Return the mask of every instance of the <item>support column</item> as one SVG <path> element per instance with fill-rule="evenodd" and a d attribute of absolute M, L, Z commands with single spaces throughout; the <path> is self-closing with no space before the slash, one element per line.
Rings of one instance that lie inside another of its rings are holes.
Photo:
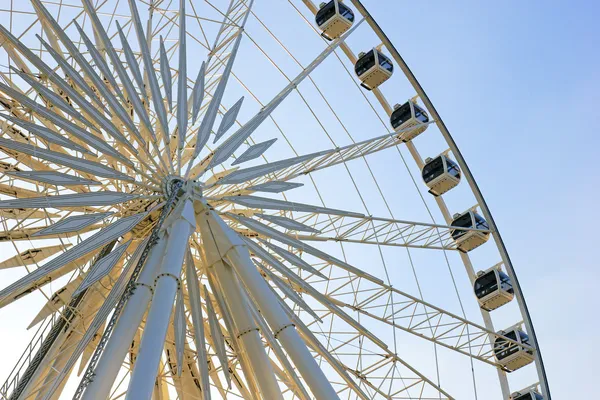
<path fill-rule="evenodd" d="M 251 261 L 249 253 L 239 235 L 229 228 L 221 218 L 213 211 L 205 208 L 199 211 L 200 206 L 197 205 L 197 219 L 204 239 L 208 236 L 213 238 L 217 252 L 220 257 L 225 256 L 257 303 L 262 314 L 273 331 L 276 338 L 280 341 L 296 367 L 310 388 L 317 400 L 326 400 L 339 399 L 337 394 L 300 337 L 296 330 L 294 325 L 281 306 L 278 299 Z"/>
<path fill-rule="evenodd" d="M 226 256 L 230 260 L 236 271 L 258 304 L 261 312 L 269 324 L 274 333 L 275 338 L 279 340 L 303 378 L 307 383 L 316 399 L 321 400 L 339 399 L 335 391 L 296 330 L 295 326 L 280 305 L 276 296 L 251 261 L 248 250 L 241 246 L 235 246 Z"/>
<path fill-rule="evenodd" d="M 259 387 L 263 398 L 271 400 L 284 400 L 281 391 L 275 377 L 274 372 L 259 333 L 259 329 L 253 319 L 251 312 L 241 291 L 244 290 L 239 284 L 238 280 L 234 273 L 232 267 L 221 261 L 217 261 L 210 269 L 214 274 L 219 285 L 223 290 L 223 295 L 231 312 L 236 331 L 232 332 L 238 339 L 252 364 L 252 372 Z M 212 238 L 203 236 L 203 240 L 212 240 Z"/>
<path fill-rule="evenodd" d="M 127 302 L 115 326 L 95 369 L 94 376 L 85 391 L 82 398 L 84 400 L 107 399 L 111 389 L 134 337 L 142 321 L 145 312 L 152 297 L 153 284 L 165 252 L 167 240 L 163 232 L 157 243 L 152 248 L 145 264 L 139 276 L 136 288 L 132 295 Z"/>
<path fill-rule="evenodd" d="M 151 399 L 154 383 L 162 353 L 175 297 L 180 283 L 179 279 L 183 262 L 188 246 L 189 238 L 195 228 L 194 213 L 191 201 L 187 199 L 182 199 L 180 205 L 173 213 L 166 224 L 167 228 L 167 248 L 158 274 L 155 280 L 154 296 L 148 314 L 145 327 L 140 345 L 139 353 L 134 368 L 127 392 L 126 400 Z"/>

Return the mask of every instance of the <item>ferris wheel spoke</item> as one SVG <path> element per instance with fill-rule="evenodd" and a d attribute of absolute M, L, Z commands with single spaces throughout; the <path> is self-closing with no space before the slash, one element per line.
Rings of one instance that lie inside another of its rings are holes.
<path fill-rule="evenodd" d="M 0 32 L 30 61 L 41 70 L 45 72 L 46 76 L 64 93 L 79 104 L 102 128 L 114 138 L 125 145 L 133 155 L 138 154 L 136 150 L 122 134 L 118 131 L 114 125 L 85 100 L 76 90 L 68 85 L 52 70 L 41 59 L 36 56 L 16 38 L 1 26 Z M 38 114 L 64 129 L 95 148 L 131 166 L 131 161 L 119 156 L 113 149 L 70 122 L 59 116 L 49 112 L 27 97 L 7 86 L 3 86 L 5 92 L 31 108 L 34 113 Z M 23 72 L 19 71 L 18 74 L 36 90 L 45 94 L 49 101 L 77 119 L 81 120 L 83 118 L 64 103 L 61 96 L 52 93 Z M 59 55 L 42 39 L 38 37 L 46 48 L 55 59 L 60 59 Z M 21 68 L 28 71 L 27 67 L 23 64 Z M 88 122 L 85 126 L 96 126 Z"/>
<path fill-rule="evenodd" d="M 213 346 L 225 376 L 229 388 L 231 388 L 231 380 L 225 348 L 224 337 L 221 333 L 221 328 L 208 291 L 207 287 L 203 285 L 203 296 L 206 300 L 206 306 L 208 321 L 210 335 L 213 341 Z M 222 309 L 220 315 L 224 315 Z M 219 307 L 224 308 L 224 304 Z"/>
<path fill-rule="evenodd" d="M 138 63 L 135 55 L 119 22 L 120 21 L 116 21 L 116 25 L 122 47 L 123 54 L 124 54 L 127 66 L 129 69 L 137 86 L 139 93 L 141 93 L 142 99 L 144 104 L 149 104 L 149 100 L 147 96 L 147 93 L 144 87 L 144 80 Z"/>
<path fill-rule="evenodd" d="M 120 180 L 128 182 L 135 182 L 135 177 L 126 174 L 100 163 L 93 161 L 57 152 L 47 149 L 2 138 L 0 138 L 0 148 L 14 150 L 32 157 L 40 158 L 50 162 L 65 166 L 88 174 L 86 177 L 98 176 L 115 180 Z M 21 162 L 26 162 L 26 160 L 21 160 Z"/>
<path fill-rule="evenodd" d="M 39 230 L 30 236 L 34 237 L 52 235 L 56 236 L 68 233 L 75 233 L 81 230 L 89 227 L 112 215 L 114 212 L 101 212 L 97 213 L 78 215 L 74 215 L 63 218 L 49 226 Z"/>
<path fill-rule="evenodd" d="M 200 163 L 207 166 L 195 176 L 195 180 L 207 170 L 226 161 L 246 140 L 271 114 L 295 88 L 345 40 L 360 24 L 362 20 L 341 37 L 335 40 L 320 54 L 299 74 L 253 117 L 209 155 L 205 161 Z"/>
<path fill-rule="evenodd" d="M 80 284 L 83 279 L 83 276 L 79 275 L 78 276 L 52 294 L 48 300 L 32 320 L 28 326 L 28 329 L 30 329 L 44 320 L 48 317 L 57 312 L 64 306 L 68 304 L 73 297 L 72 295 L 75 290 Z M 87 264 L 97 254 L 91 253 L 79 259 L 77 262 L 80 266 Z M 80 267 L 76 267 L 72 269 L 79 268 Z"/>
<path fill-rule="evenodd" d="M 129 99 L 122 99 L 123 105 L 129 101 L 145 129 L 151 135 L 151 140 L 157 152 L 158 157 L 162 159 L 161 153 L 158 148 L 158 142 L 151 123 L 150 118 L 131 81 L 107 35 L 101 24 L 97 29 L 95 25 L 95 32 L 101 32 L 102 45 L 106 50 L 125 90 Z M 102 66 L 101 70 L 106 78 L 108 73 L 111 78 L 107 78 L 113 87 L 115 92 L 121 94 L 121 89 L 112 75 L 108 66 L 97 48 L 98 44 L 94 45 L 77 22 L 74 23 L 88 50 L 97 66 Z M 124 116 L 125 120 L 130 118 Z"/>
<path fill-rule="evenodd" d="M 327 208 L 280 200 L 246 195 L 224 197 L 216 201 L 212 206 L 218 206 L 220 201 L 230 202 L 244 206 L 255 216 L 291 231 L 307 231 L 311 234 L 293 234 L 296 238 L 305 241 L 326 241 L 347 242 L 380 245 L 438 249 L 457 250 L 457 246 L 452 237 L 453 231 L 470 231 L 486 233 L 491 231 L 484 229 L 458 227 L 427 223 L 368 216 L 358 213 L 341 210 L 335 210 Z M 269 215 L 262 213 L 263 209 L 280 211 L 282 215 Z M 232 212 L 227 212 L 228 216 L 237 219 Z M 270 231 L 278 236 L 284 233 Z M 286 217 L 293 215 L 293 219 Z"/>
<path fill-rule="evenodd" d="M 132 242 L 132 239 L 130 239 L 113 250 L 107 255 L 96 261 L 92 267 L 87 272 L 80 285 L 77 287 L 72 296 L 76 296 L 86 290 L 100 280 L 110 273 L 110 272 L 121 259 Z"/>
<path fill-rule="evenodd" d="M 213 143 L 215 143 L 220 140 L 221 137 L 234 125 L 237 118 L 239 112 L 243 103 L 244 97 L 242 96 L 238 101 L 225 112 L 215 136 Z"/>
<path fill-rule="evenodd" d="M 232 68 L 241 42 L 243 30 L 253 4 L 253 0 L 251 0 L 245 11 L 234 43 L 227 60 L 227 63 L 212 97 L 198 130 L 193 153 L 189 161 L 185 177 L 189 176 L 193 163 L 207 143 L 215 121 Z"/>
<path fill-rule="evenodd" d="M 309 328 L 285 303 L 284 305 L 293 317 L 294 322 L 308 345 L 332 367 L 343 379 L 348 386 L 360 397 L 365 400 L 373 398 L 374 393 L 390 398 L 396 396 L 410 398 L 436 398 L 453 399 L 446 392 L 387 348 L 382 349 L 384 354 L 371 352 L 362 350 L 367 337 L 361 331 L 342 329 L 338 324 L 337 333 L 344 337 L 351 338 L 344 341 L 335 340 L 321 332 L 317 328 L 317 334 L 330 344 L 326 347 Z M 373 361 L 362 363 L 361 367 L 345 365 L 340 358 L 355 355 L 362 359 L 368 354 Z M 381 386 L 386 386 L 389 390 L 381 391 Z M 417 390 L 410 391 L 411 386 L 417 386 Z M 407 381 L 411 382 L 410 387 L 407 387 Z M 418 396 L 414 396 L 414 392 L 418 392 Z M 390 370 L 394 372 L 390 377 Z M 365 390 L 372 393 L 367 394 Z"/>
<path fill-rule="evenodd" d="M 4 173 L 16 179 L 21 179 L 31 181 L 35 181 L 42 184 L 48 184 L 54 186 L 72 187 L 73 186 L 91 186 L 102 185 L 99 181 L 79 177 L 55 171 L 5 171 Z"/>
<path fill-rule="evenodd" d="M 100 93 L 110 108 L 138 141 L 144 151 L 148 155 L 147 159 L 159 169 L 158 165 L 146 149 L 146 143 L 140 134 L 137 127 L 122 106 L 126 101 L 111 75 L 105 77 L 113 86 L 120 99 L 120 103 L 108 88 L 100 76 L 96 73 L 65 32 L 39 0 L 32 0 L 33 4 L 45 30 L 50 38 L 57 36 L 66 48 L 69 54 L 77 63 L 85 75 L 91 82 L 96 90 Z M 52 56 L 67 76 L 103 110 L 106 111 L 105 106 L 94 91 L 72 66 L 59 54 L 60 48 L 55 49 L 42 42 L 45 48 Z M 104 67 L 104 61 L 97 53 L 95 48 L 91 48 L 89 53 L 98 60 L 97 67 Z M 130 69 L 140 71 L 136 62 L 135 66 L 129 65 Z M 152 141 L 158 155 L 160 153 L 155 141 Z M 163 158 L 158 158 L 166 170 Z M 124 49 L 127 61 L 132 61 L 127 58 L 129 53 Z M 84 42 L 91 43 L 88 38 L 84 36 Z M 124 41 L 123 46 L 128 46 L 128 42 Z M 145 99 L 145 91 L 142 91 Z"/>
<path fill-rule="evenodd" d="M 165 374 L 169 376 L 173 381 L 177 394 L 179 398 L 184 398 L 192 396 L 195 398 L 201 398 L 200 388 L 197 386 L 196 381 L 199 374 L 194 365 L 193 361 L 188 359 L 191 351 L 187 343 L 181 345 L 185 355 L 182 354 L 182 361 L 185 356 L 185 362 L 179 363 L 177 355 L 177 331 L 173 324 L 169 324 L 165 344 L 164 352 L 166 357 Z M 181 367 L 181 373 L 178 371 Z M 161 377 L 156 378 L 161 380 Z"/>
<path fill-rule="evenodd" d="M 45 99 L 49 106 L 59 108 L 73 119 L 78 121 L 84 125 L 100 133 L 99 129 L 85 116 L 81 114 L 72 107 L 72 101 L 80 105 L 81 110 L 91 117 L 98 125 L 114 139 L 125 146 L 132 155 L 137 156 L 137 151 L 124 135 L 114 126 L 114 124 L 101 113 L 90 103 L 86 100 L 74 89 L 60 81 L 60 90 L 69 94 L 68 104 L 62 96 L 53 92 L 34 79 L 29 75 L 17 70 L 13 70 Z M 60 59 L 59 55 L 39 36 L 37 37 L 45 48 L 54 55 L 56 59 Z"/>
<path fill-rule="evenodd" d="M 108 156 L 117 161 L 121 162 L 125 165 L 131 166 L 132 162 L 123 156 L 103 140 L 87 131 L 75 124 L 55 114 L 16 90 L 0 82 L 0 89 L 5 93 L 24 106 L 31 109 L 34 114 L 41 118 L 47 119 L 57 126 L 91 146 L 100 152 Z"/>
<path fill-rule="evenodd" d="M 180 5 L 179 13 L 180 18 L 179 27 L 179 61 L 178 74 L 177 113 L 178 145 L 178 170 L 181 174 L 182 162 L 182 153 L 185 146 L 188 125 L 189 111 L 188 104 L 187 81 L 187 39 L 185 6 L 186 0 L 181 0 Z M 169 105 L 172 110 L 170 101 Z M 164 90 L 168 90 L 166 86 Z M 164 44 L 161 48 L 164 49 Z"/>
<path fill-rule="evenodd" d="M 343 293 L 338 295 L 340 299 L 334 294 L 328 299 L 291 271 L 275 258 L 277 254 L 270 254 L 249 239 L 244 239 L 249 247 L 261 260 L 293 282 L 293 289 L 308 293 L 314 298 L 347 323 L 354 324 L 353 319 L 338 306 L 345 307 L 357 313 L 386 323 L 395 328 L 406 331 L 466 355 L 495 366 L 502 367 L 494 358 L 493 343 L 495 339 L 504 337 L 471 322 L 400 291 L 385 285 L 380 281 L 367 275 L 357 274 L 347 281 L 356 280 L 360 277 L 369 279 L 369 285 L 374 285 L 372 289 L 362 288 L 364 292 L 374 291 L 378 292 L 362 304 L 350 304 L 342 302 Z M 269 237 L 291 246 L 295 247 L 337 266 L 341 262 L 327 255 L 324 256 L 314 249 L 303 247 L 292 240 L 275 235 L 271 230 Z M 347 271 L 362 271 L 354 267 L 346 265 L 341 267 Z M 386 315 L 377 315 L 379 309 Z M 268 230 L 259 231 L 259 233 L 267 234 Z M 387 303 L 378 304 L 385 298 Z M 246 223 L 250 219 L 246 219 L 241 223 Z M 238 215 L 236 219 L 244 219 Z M 396 310 L 389 315 L 390 310 Z M 339 287 L 344 286 L 338 282 Z M 363 282 L 363 286 L 368 285 Z"/>
<path fill-rule="evenodd" d="M 169 146 L 170 141 L 166 110 L 162 98 L 157 78 L 154 70 L 154 66 L 148 45 L 146 36 L 144 33 L 141 21 L 135 0 L 128 0 L 129 6 L 131 12 L 133 25 L 138 39 L 138 43 L 142 54 L 142 58 L 151 93 L 151 98 L 161 129 L 163 136 L 163 141 L 167 150 Z M 88 7 L 92 10 L 91 4 L 89 0 L 83 0 Z M 101 25 L 98 19 L 98 25 Z"/>
<path fill-rule="evenodd" d="M 363 214 L 348 211 L 317 206 L 300 203 L 255 196 L 245 196 L 230 196 L 220 199 L 242 205 L 250 209 L 254 208 L 259 209 L 266 209 L 284 211 L 291 211 L 311 213 L 325 214 L 346 217 L 363 217 Z"/>
<path fill-rule="evenodd" d="M 192 105 L 192 123 L 195 123 L 197 118 L 200 111 L 205 92 L 205 83 L 206 63 L 207 62 L 203 61 L 199 70 L 198 75 L 194 84 L 191 95 Z"/>
<path fill-rule="evenodd" d="M 365 157 L 388 148 L 396 146 L 402 142 L 397 138 L 399 134 L 416 129 L 414 126 L 399 131 L 338 148 L 318 152 L 234 171 L 225 176 L 213 185 L 207 188 L 207 194 L 214 197 L 218 195 L 229 194 L 251 193 L 256 186 L 262 185 L 272 182 L 285 182 L 295 178 L 301 176 L 361 157 Z"/>
<path fill-rule="evenodd" d="M 173 321 L 175 341 L 175 349 L 177 369 L 177 375 L 181 376 L 182 372 L 184 351 L 185 337 L 186 333 L 185 322 L 183 295 L 181 288 L 179 288 L 176 296 L 173 314 Z"/>
<path fill-rule="evenodd" d="M 468 231 L 489 233 L 489 230 L 473 228 L 465 228 L 427 223 L 366 216 L 357 217 L 320 214 L 306 214 L 297 216 L 296 221 L 311 226 L 320 233 L 309 235 L 298 234 L 297 238 L 306 241 L 330 241 L 419 248 L 424 248 L 440 250 L 459 250 L 452 236 L 453 231 Z"/>
<path fill-rule="evenodd" d="M 322 273 L 300 257 L 292 252 L 286 250 L 272 243 L 266 241 L 258 237 L 259 242 L 264 245 L 284 260 L 295 266 L 308 272 L 316 275 L 324 279 L 328 279 Z"/>
<path fill-rule="evenodd" d="M 164 44 L 164 38 L 160 35 L 159 44 L 159 58 L 160 74 L 163 83 L 163 87 L 169 108 L 169 111 L 172 111 L 173 104 L 172 95 L 172 80 L 171 69 L 168 58 L 167 51 Z"/>
<path fill-rule="evenodd" d="M 198 277 L 196 268 L 193 257 L 189 249 L 186 258 L 186 270 L 185 277 L 188 290 L 189 301 L 187 305 L 190 311 L 193 327 L 193 335 L 197 356 L 197 365 L 200 375 L 201 389 L 203 393 L 203 399 L 207 400 L 211 397 L 208 393 L 210 390 L 209 376 L 206 367 L 208 358 L 205 345 L 206 337 L 204 327 L 204 322 L 201 303 L 201 297 Z"/>
<path fill-rule="evenodd" d="M 262 223 L 258 221 L 242 216 L 229 213 L 226 216 L 237 222 L 266 237 L 271 238 L 305 252 L 335 265 L 358 276 L 363 277 L 376 282 L 381 282 L 381 280 L 345 262 L 303 242 Z"/>
<path fill-rule="evenodd" d="M 60 273 L 67 265 L 81 257 L 99 248 L 132 230 L 147 214 L 138 214 L 123 218 L 104 228 L 97 233 L 93 235 L 67 250 L 60 255 L 24 277 L 0 291 L 0 307 L 3 307 L 24 295 L 54 279 L 57 273 Z"/>
<path fill-rule="evenodd" d="M 136 260 L 136 254 L 130 258 L 130 260 L 120 274 L 102 305 L 93 318 L 84 334 L 80 336 L 76 347 L 73 349 L 70 357 L 62 369 L 60 369 L 50 387 L 46 392 L 42 400 L 50 400 L 53 396 L 54 392 L 61 387 L 63 381 L 69 373 L 85 349 L 94 338 L 100 327 L 105 321 L 117 302 L 124 292 L 127 285 L 129 274 Z M 145 246 L 138 246 L 136 253 L 139 255 L 139 250 Z"/>
<path fill-rule="evenodd" d="M 23 199 L 5 200 L 0 201 L 0 209 L 13 208 L 41 208 L 45 207 L 50 208 L 75 207 L 82 206 L 108 206 L 129 201 L 140 197 L 141 196 L 120 192 L 108 192 L 97 192 L 57 195 L 53 196 L 35 197 Z"/>
<path fill-rule="evenodd" d="M 36 264 L 53 255 L 71 246 L 71 244 L 67 244 L 66 246 L 61 245 L 49 246 L 45 247 L 31 248 L 20 253 L 1 262 L 0 263 L 0 269 L 14 268 L 15 267 Z"/>

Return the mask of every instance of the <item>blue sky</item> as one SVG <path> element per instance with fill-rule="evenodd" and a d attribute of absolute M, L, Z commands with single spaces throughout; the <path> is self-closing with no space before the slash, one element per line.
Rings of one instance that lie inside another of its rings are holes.
<path fill-rule="evenodd" d="M 599 221 L 596 205 L 598 174 L 595 166 L 600 118 L 596 109 L 600 94 L 597 16 L 600 6 L 593 2 L 542 1 L 464 2 L 433 1 L 414 3 L 399 1 L 364 0 L 364 2 L 411 67 L 448 126 L 475 175 L 499 227 L 521 281 L 535 323 L 555 399 L 581 398 L 594 392 L 594 362 L 599 356 L 595 339 L 599 323 L 591 316 L 599 305 L 593 295 L 600 275 L 595 260 L 594 224 Z M 386 134 L 389 127 L 378 119 L 384 114 L 376 105 L 374 113 L 360 91 L 345 74 L 339 61 L 331 57 L 312 74 L 355 140 Z M 429 222 L 420 195 L 433 205 L 405 148 L 397 152 L 390 149 L 368 159 L 395 217 Z M 413 261 L 426 299 L 458 314 L 460 307 L 450 288 L 448 270 L 440 253 L 383 249 L 394 285 L 412 294 L 418 293 L 409 263 Z M 322 41 L 294 14 L 289 20 L 279 17 L 292 11 L 287 2 L 256 1 L 255 12 L 305 66 L 325 47 Z M 277 123 L 300 154 L 333 147 L 296 92 L 274 113 Z M 233 71 L 264 104 L 288 82 L 246 39 Z M 342 166 L 314 175 L 326 206 L 366 211 Z M 15 326 L 5 333 L 5 340 L 16 345 L 6 350 L 7 359 L 16 360 L 25 344 L 21 332 L 43 303 L 43 298 L 37 294 L 21 301 L 22 306 L 0 310 L 0 320 L 11 320 Z M 311 85 L 305 81 L 300 88 L 337 146 L 350 143 L 347 136 Z M 370 213 L 388 217 L 387 210 L 362 162 L 348 163 Z M 291 78 L 301 71 L 251 17 L 247 31 L 268 52 Z M 256 142 L 276 137 L 280 138 L 266 154 L 270 161 L 293 155 L 277 126 L 268 120 L 253 136 Z M 467 309 L 467 315 L 477 321 L 478 311 L 460 262 L 451 254 L 451 267 Z M 371 268 L 380 276 L 384 272 L 377 251 L 348 246 L 344 249 L 356 265 Z M 251 95 L 232 79 L 224 103 L 230 106 L 242 95 L 247 96 L 239 118 L 244 121 L 260 108 Z M 382 89 L 390 101 L 403 102 L 415 94 L 398 72 Z M 415 141 L 424 158 L 446 150 L 434 127 Z M 468 369 L 464 359 L 456 360 L 448 353 L 442 372 L 442 384 L 462 394 L 463 381 L 452 382 L 455 364 Z M 464 183 L 445 197 L 454 213 L 469 208 L 474 202 Z M 365 25 L 348 41 L 355 53 L 377 44 Z M 477 269 L 490 268 L 496 255 L 491 243 L 471 253 Z M 410 348 L 410 338 L 402 338 L 401 354 L 426 371 L 432 361 Z M 494 315 L 498 329 L 516 323 L 513 304 Z M 290 193 L 290 199 L 319 203 L 306 178 L 307 187 Z M 189 59 L 189 75 L 195 74 L 204 55 L 200 50 Z M 490 375 L 480 369 L 480 393 L 484 393 Z M 18 275 L 3 270 L 2 279 L 13 282 Z M 2 364 L 0 376 L 6 376 L 9 367 Z M 532 376 L 517 377 L 517 386 Z M 410 164 L 408 174 L 400 155 Z M 466 388 L 463 399 L 473 394 Z"/>
<path fill-rule="evenodd" d="M 598 15 L 600 4 L 590 1 L 420 2 L 409 18 L 403 5 L 387 2 L 387 8 L 398 12 L 386 12 L 383 2 L 370 1 L 372 12 L 395 43 L 421 82 L 449 127 L 475 175 L 506 242 L 530 307 L 544 356 L 553 394 L 556 399 L 579 398 L 596 392 L 598 320 L 594 316 L 600 304 L 594 295 L 599 276 L 594 225 L 599 222 L 597 206 L 599 175 L 596 165 L 598 145 L 600 68 Z M 402 39 L 407 31 L 412 38 L 410 43 Z M 408 17 L 395 20 L 400 13 Z"/>

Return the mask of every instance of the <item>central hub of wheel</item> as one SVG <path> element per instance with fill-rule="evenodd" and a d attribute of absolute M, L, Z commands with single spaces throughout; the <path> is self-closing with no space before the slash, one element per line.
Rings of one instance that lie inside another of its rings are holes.
<path fill-rule="evenodd" d="M 165 198 L 169 198 L 172 194 L 175 188 L 179 187 L 178 191 L 179 190 L 187 191 L 188 190 L 193 190 L 193 193 L 197 199 L 202 196 L 202 185 L 196 181 L 186 181 L 179 176 L 174 175 L 170 175 L 163 179 L 162 187 Z M 180 195 L 184 193 L 181 191 Z"/>
<path fill-rule="evenodd" d="M 164 179 L 163 184 L 163 191 L 165 195 L 166 198 L 169 198 L 172 194 L 174 190 L 177 186 L 181 187 L 184 182 L 185 182 L 181 177 L 173 175 L 169 175 Z"/>

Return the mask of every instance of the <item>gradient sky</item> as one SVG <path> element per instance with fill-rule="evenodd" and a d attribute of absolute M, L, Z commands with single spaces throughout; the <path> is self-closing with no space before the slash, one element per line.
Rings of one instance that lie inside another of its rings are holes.
<path fill-rule="evenodd" d="M 600 280 L 592 225 L 599 221 L 596 205 L 600 181 L 596 166 L 600 118 L 596 108 L 600 103 L 599 4 L 591 1 L 465 1 L 461 2 L 435 1 L 418 2 L 369 0 L 364 2 L 418 78 L 450 130 L 476 178 L 499 227 L 518 274 L 531 311 L 555 399 L 583 398 L 595 392 L 598 352 L 596 282 Z M 256 1 L 255 12 L 269 23 L 275 33 L 306 66 L 324 45 L 316 36 L 298 24 L 299 17 L 289 21 L 276 17 L 290 8 L 287 2 Z M 382 126 L 372 125 L 375 115 L 367 116 L 366 103 L 352 102 L 344 97 L 354 88 L 336 86 L 338 78 L 327 73 L 340 66 L 329 59 L 313 73 L 329 100 L 344 107 L 341 113 L 356 140 L 384 134 Z M 396 217 L 426 221 L 425 209 L 417 209 L 420 198 L 409 199 L 404 185 L 412 185 L 408 177 L 389 169 L 402 165 L 397 153 L 390 151 L 371 160 Z M 331 147 L 310 120 L 297 96 L 291 96 L 275 115 L 301 154 Z M 234 70 L 265 103 L 287 83 L 272 69 L 268 81 L 261 80 L 270 64 L 249 47 L 241 50 Z M 1 337 L 15 346 L 1 348 L 9 361 L 19 356 L 26 342 L 20 333 L 43 302 L 42 296 L 21 301 L 22 306 L 0 309 Z M 338 169 L 316 177 L 329 206 L 364 211 L 356 196 L 339 196 L 345 171 Z M 445 305 L 441 285 L 427 268 L 432 259 L 415 251 L 416 265 L 423 265 L 424 294 L 436 304 Z M 461 266 L 453 260 L 453 269 L 464 299 L 468 299 L 467 315 L 477 317 L 477 309 Z M 401 102 L 415 94 L 397 76 L 382 88 L 387 97 Z M 418 138 L 422 156 L 435 155 L 444 149 L 435 139 Z M 392 272 L 402 290 L 415 294 L 413 278 L 400 268 Z M 474 204 L 458 191 L 447 198 L 453 212 L 461 211 Z M 268 151 L 272 161 L 292 154 L 281 139 Z M 279 134 L 269 122 L 253 135 L 257 142 Z M 371 184 L 358 163 L 349 166 L 367 193 Z M 354 50 L 374 45 L 367 34 L 349 40 Z M 245 91 L 233 85 L 226 94 L 226 103 L 232 105 Z M 292 77 L 299 71 L 284 54 L 275 55 Z M 250 19 L 248 32 L 269 48 L 254 19 Z M 247 99 L 240 115 L 243 121 L 259 108 Z M 406 261 L 404 253 L 386 249 L 386 257 L 399 262 Z M 340 130 L 330 129 L 338 145 L 349 143 Z M 499 328 L 518 321 L 498 312 Z M 380 200 L 367 194 L 367 204 L 374 210 L 382 209 Z M 358 261 L 370 261 L 368 256 L 349 247 L 348 252 Z M 18 276 L 13 272 L 1 272 L 2 281 L 11 282 Z M 302 87 L 311 99 L 317 97 L 305 83 Z M 199 63 L 191 58 L 189 71 L 197 71 Z M 448 309 L 457 312 L 457 305 L 449 299 Z M 0 364 L 2 378 L 11 368 Z M 333 124 L 331 117 L 324 112 L 320 117 Z M 452 376 L 453 365 L 449 364 L 445 376 Z M 486 249 L 473 256 L 478 261 Z M 419 191 L 428 195 L 419 181 Z M 492 265 L 476 265 L 481 270 Z"/>

